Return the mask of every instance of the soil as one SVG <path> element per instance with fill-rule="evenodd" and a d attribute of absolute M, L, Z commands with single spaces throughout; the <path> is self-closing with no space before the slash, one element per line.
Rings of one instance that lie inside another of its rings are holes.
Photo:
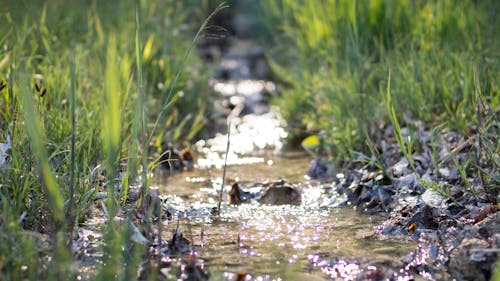
<path fill-rule="evenodd" d="M 387 175 L 380 172 L 369 172 L 369 166 L 345 172 L 345 177 L 338 181 L 338 191 L 348 196 L 342 206 L 353 205 L 362 212 L 385 212 L 389 214 L 389 218 L 375 230 L 378 235 L 388 237 L 407 237 L 419 243 L 419 250 L 402 259 L 411 270 L 431 279 L 447 279 L 452 277 L 458 280 L 491 280 L 500 249 L 500 217 L 498 201 L 498 187 L 482 185 L 478 176 L 462 179 L 458 170 L 450 160 L 441 162 L 438 167 L 432 167 L 432 161 L 423 154 L 414 153 L 414 159 L 422 159 L 415 162 L 420 173 L 412 171 L 406 159 L 396 152 L 391 155 L 389 151 L 397 151 L 397 143 L 388 143 L 386 152 L 381 155 L 382 158 L 393 159 Z M 466 148 L 460 144 L 468 141 L 457 134 L 445 130 L 441 135 L 443 156 L 448 154 L 447 150 L 452 147 L 464 147 L 454 152 L 456 158 L 467 159 L 471 147 Z M 442 171 L 438 176 L 434 171 Z M 439 183 L 438 187 L 429 183 Z"/>

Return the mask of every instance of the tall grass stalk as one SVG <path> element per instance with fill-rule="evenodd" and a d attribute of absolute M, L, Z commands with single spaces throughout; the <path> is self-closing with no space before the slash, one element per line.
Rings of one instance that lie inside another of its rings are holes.
<path fill-rule="evenodd" d="M 41 125 L 40 107 L 36 108 L 34 101 L 36 99 L 34 94 L 30 87 L 29 77 L 26 73 L 26 69 L 21 69 L 20 86 L 19 97 L 23 114 L 25 127 L 30 141 L 29 144 L 32 149 L 36 159 L 36 164 L 40 182 L 49 203 L 50 215 L 52 219 L 50 227 L 49 225 L 52 245 L 51 254 L 54 258 L 48 265 L 48 275 L 49 279 L 55 279 L 56 276 L 66 276 L 70 273 L 71 255 L 67 245 L 68 239 L 63 230 L 63 226 L 66 218 L 64 208 L 64 199 L 63 194 L 50 162 L 50 157 L 45 147 L 46 141 L 46 136 L 45 127 Z M 41 99 L 37 100 L 41 103 Z M 36 266 L 32 264 L 29 266 Z"/>
<path fill-rule="evenodd" d="M 141 34 L 140 29 L 140 3 L 138 0 L 136 3 L 136 32 L 135 41 L 137 73 L 136 74 L 138 87 L 138 91 L 141 108 L 141 115 L 140 138 L 142 153 L 142 175 L 141 194 L 141 198 L 140 202 L 143 213 L 146 213 L 146 208 L 144 200 L 146 199 L 146 194 L 148 191 L 149 185 L 148 187 L 149 181 L 148 179 L 149 175 L 148 151 L 149 141 L 147 136 L 147 132 L 146 125 L 147 127 L 146 105 L 146 95 L 143 82 L 142 69 L 142 58 L 143 56 L 141 42 L 140 38 Z"/>
<path fill-rule="evenodd" d="M 64 201 L 62 193 L 53 171 L 49 162 L 49 157 L 45 146 L 46 140 L 46 136 L 40 121 L 41 119 L 34 103 L 35 97 L 31 89 L 29 79 L 25 69 L 23 69 L 20 79 L 20 88 L 18 95 L 21 103 L 22 115 L 23 113 L 25 127 L 30 141 L 29 144 L 37 161 L 37 167 L 41 183 L 45 190 L 45 194 L 49 202 L 50 212 L 57 229 L 64 219 Z"/>
<path fill-rule="evenodd" d="M 396 114 L 392 100 L 391 89 L 391 74 L 389 70 L 387 85 L 385 105 L 392 127 L 394 136 L 398 145 L 400 148 L 402 153 L 407 160 L 412 170 L 417 174 L 418 174 L 415 167 L 413 159 L 412 144 L 412 140 L 410 139 L 406 140 L 402 134 L 401 128 Z"/>
<path fill-rule="evenodd" d="M 70 164 L 70 195 L 68 207 L 68 211 L 69 217 L 68 221 L 69 241 L 69 245 L 72 246 L 73 234 L 75 227 L 76 208 L 75 203 L 75 144 L 76 134 L 76 96 L 76 78 L 75 61 L 72 57 L 70 64 L 70 89 L 69 93 L 70 97 L 70 105 L 71 127 L 71 132 Z"/>
<path fill-rule="evenodd" d="M 481 182 L 482 186 L 487 189 L 488 188 L 485 184 L 482 171 L 482 162 L 481 160 L 483 147 L 482 140 L 482 133 L 481 131 L 484 127 L 483 117 L 482 116 L 483 112 L 482 108 L 484 108 L 482 98 L 481 90 L 479 84 L 477 70 L 475 66 L 473 68 L 473 76 L 474 90 L 476 97 L 476 101 L 477 125 L 480 131 L 477 134 L 476 163 L 478 167 L 478 171 L 477 172 Z"/>
<path fill-rule="evenodd" d="M 105 81 L 103 100 L 102 125 L 101 134 L 105 158 L 106 170 L 108 178 L 107 190 L 108 194 L 107 199 L 108 220 L 112 221 L 117 212 L 117 200 L 116 179 L 120 150 L 119 152 L 121 133 L 121 119 L 120 97 L 121 93 L 119 77 L 117 44 L 115 36 L 110 36 L 108 40 L 107 52 L 106 53 L 107 58 L 106 62 Z"/>
<path fill-rule="evenodd" d="M 117 183 L 116 178 L 119 159 L 119 153 L 121 130 L 121 118 L 120 97 L 121 93 L 119 77 L 117 44 L 115 36 L 111 35 L 108 39 L 107 45 L 104 88 L 101 136 L 105 158 L 105 163 L 107 178 L 107 192 L 105 212 L 107 216 L 107 223 L 103 239 L 104 246 L 103 265 L 97 276 L 97 280 L 112 280 L 122 270 L 119 270 L 121 257 L 122 247 L 125 237 L 121 227 L 117 226 L 115 219 L 118 209 Z"/>

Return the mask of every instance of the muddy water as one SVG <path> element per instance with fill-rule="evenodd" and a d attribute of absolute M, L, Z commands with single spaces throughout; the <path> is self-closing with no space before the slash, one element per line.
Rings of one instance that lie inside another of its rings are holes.
<path fill-rule="evenodd" d="M 304 177 L 312 157 L 300 151 L 288 152 L 282 150 L 287 136 L 286 125 L 278 113 L 264 102 L 264 93 L 274 88 L 272 82 L 240 79 L 213 82 L 214 89 L 222 94 L 223 100 L 215 101 L 215 105 L 232 105 L 228 107 L 221 106 L 222 111 L 232 108 L 220 123 L 228 125 L 230 133 L 230 145 L 227 151 L 227 130 L 222 130 L 212 138 L 199 141 L 194 147 L 198 156 L 194 170 L 167 176 L 158 175 L 153 184 L 160 187 L 164 206 L 172 218 L 164 221 L 163 239 L 169 240 L 179 224 L 184 236 L 193 241 L 193 250 L 209 269 L 213 280 L 239 280 L 235 274 L 243 272 L 250 274 L 256 280 L 321 280 L 327 278 L 353 279 L 368 267 L 377 268 L 382 265 L 396 272 L 401 276 L 407 275 L 399 259 L 416 247 L 407 241 L 381 240 L 374 235 L 373 228 L 384 219 L 381 215 L 364 215 L 351 208 L 337 208 L 343 198 L 338 198 L 334 184 L 309 181 Z M 232 207 L 227 204 L 226 193 L 233 182 L 252 183 L 280 179 L 285 179 L 302 193 L 301 206 L 281 206 L 261 205 L 255 202 Z M 223 199 L 220 217 L 212 215 L 217 205 L 222 183 L 222 169 L 227 156 L 226 178 L 223 189 Z"/>
<path fill-rule="evenodd" d="M 320 280 L 327 277 L 341 277 L 328 271 L 327 262 L 333 259 L 345 259 L 346 277 L 355 275 L 360 267 L 370 264 L 382 264 L 397 270 L 402 266 L 399 260 L 401 256 L 408 254 L 415 246 L 405 241 L 382 241 L 373 235 L 373 226 L 380 222 L 384 217 L 362 214 L 351 208 L 335 208 L 330 206 L 335 197 L 331 186 L 305 182 L 303 176 L 305 159 L 296 154 L 287 157 L 275 158 L 273 166 L 266 163 L 249 165 L 233 166 L 228 168 L 229 178 L 252 179 L 266 179 L 285 174 L 293 182 L 300 180 L 303 197 L 301 206 L 272 206 L 253 203 L 236 206 L 229 206 L 224 201 L 220 218 L 210 216 L 211 209 L 216 206 L 218 188 L 212 188 L 206 177 L 206 171 L 199 170 L 189 174 L 180 174 L 172 177 L 164 188 L 168 196 L 170 211 L 176 217 L 180 217 L 181 229 L 188 238 L 192 237 L 198 257 L 203 258 L 214 277 L 243 271 L 267 279 L 281 278 L 285 280 L 308 277 Z M 169 239 L 177 224 L 175 219 L 165 223 L 164 238 Z"/>
<path fill-rule="evenodd" d="M 173 220 L 165 221 L 164 239 L 171 239 L 171 233 L 178 227 L 176 218 L 180 218 L 180 228 L 188 239 L 192 239 L 197 256 L 205 261 L 214 279 L 229 278 L 239 272 L 246 272 L 263 280 L 300 280 L 306 278 L 313 280 L 322 280 L 326 278 L 354 278 L 361 267 L 374 264 L 382 264 L 397 271 L 402 267 L 400 257 L 407 254 L 416 247 L 406 241 L 379 240 L 373 233 L 373 227 L 385 219 L 379 215 L 371 215 L 362 214 L 351 208 L 339 208 L 333 207 L 336 200 L 334 185 L 304 180 L 304 172 L 307 168 L 309 156 L 297 152 L 280 155 L 263 156 L 260 163 L 227 166 L 227 185 L 236 180 L 243 181 L 255 181 L 285 177 L 290 183 L 295 183 L 302 193 L 302 204 L 298 206 L 272 206 L 253 203 L 236 206 L 228 206 L 224 195 L 221 218 L 209 214 L 216 205 L 221 179 L 222 170 L 212 169 L 210 176 L 207 170 L 199 169 L 169 177 L 167 182 L 158 182 L 162 187 L 169 210 L 174 216 Z M 345 260 L 340 269 L 333 270 L 327 266 L 329 261 L 335 259 Z"/>

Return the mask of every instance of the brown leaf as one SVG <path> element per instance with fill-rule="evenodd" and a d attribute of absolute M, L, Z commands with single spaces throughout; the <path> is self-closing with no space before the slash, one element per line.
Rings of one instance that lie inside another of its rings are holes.
<path fill-rule="evenodd" d="M 415 223 L 412 223 L 408 228 L 408 232 L 411 234 L 414 232 L 417 226 Z"/>
<path fill-rule="evenodd" d="M 500 209 L 498 205 L 489 205 L 487 206 L 482 208 L 479 213 L 474 219 L 474 224 L 480 222 L 486 218 L 487 216 L 496 212 Z"/>

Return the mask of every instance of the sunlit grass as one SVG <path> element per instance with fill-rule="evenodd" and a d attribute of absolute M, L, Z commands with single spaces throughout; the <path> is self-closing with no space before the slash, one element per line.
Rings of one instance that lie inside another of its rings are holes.
<path fill-rule="evenodd" d="M 396 113 L 392 99 L 391 90 L 391 76 L 389 71 L 387 86 L 386 98 L 385 102 L 385 106 L 388 113 L 391 125 L 393 129 L 393 133 L 397 143 L 402 153 L 408 162 L 412 170 L 418 175 L 415 166 L 413 159 L 413 155 L 412 142 L 410 135 L 406 139 L 402 133 L 400 123 L 397 117 Z"/>
<path fill-rule="evenodd" d="M 47 190 L 43 193 L 45 193 L 49 202 L 49 206 L 55 223 L 59 223 L 63 221 L 64 216 L 63 203 L 63 196 L 58 183 L 50 165 L 48 153 L 45 146 L 46 140 L 46 135 L 43 126 L 40 122 L 41 118 L 37 116 L 38 114 L 34 101 L 35 100 L 34 95 L 30 88 L 29 78 L 26 73 L 22 73 L 19 78 L 20 82 L 19 96 L 23 118 L 25 122 L 26 130 L 30 140 L 29 145 L 33 151 L 37 162 L 39 177 L 42 187 Z M 20 70 L 24 72 L 26 70 Z"/>
<path fill-rule="evenodd" d="M 196 5 L 182 3 L 177 1 L 138 1 L 142 8 L 138 10 L 134 3 L 57 1 L 52 2 L 8 1 L 0 6 L 0 79 L 8 86 L 0 92 L 0 143 L 7 134 L 12 138 L 12 161 L 7 169 L 0 171 L 0 237 L 10 237 L 0 247 L 0 280 L 73 278 L 77 272 L 69 246 L 72 233 L 85 218 L 97 192 L 106 190 L 108 222 L 104 237 L 106 243 L 103 260 L 107 264 L 95 272 L 97 279 L 121 278 L 126 281 L 136 276 L 139 260 L 145 249 L 131 242 L 129 224 L 120 225 L 113 218 L 125 201 L 129 186 L 137 183 L 140 161 L 144 160 L 142 169 L 146 175 L 150 172 L 148 152 L 152 138 L 181 144 L 192 139 L 206 121 L 204 114 L 210 108 L 205 102 L 209 94 L 205 69 L 198 58 L 185 53 L 186 49 L 194 44 L 192 39 L 205 11 Z M 153 134 L 149 122 L 155 119 L 167 102 L 175 117 L 158 126 L 162 128 Z M 121 163 L 127 163 L 126 176 L 120 178 Z M 186 97 L 167 98 L 168 91 L 174 96 L 182 90 Z M 188 66 L 176 75 L 174 70 L 189 62 Z M 141 13 L 142 22 L 135 21 L 137 11 Z M 141 32 L 134 37 L 135 29 L 141 27 Z M 33 238 L 22 231 L 33 231 Z M 196 16 L 190 24 L 186 24 L 192 15 Z M 146 41 L 144 48 L 135 46 Z M 40 250 L 40 245 L 48 246 Z"/>
<path fill-rule="evenodd" d="M 487 104 L 493 108 L 498 108 L 500 101 L 498 89 L 500 73 L 499 54 L 491 47 L 500 44 L 499 36 L 491 36 L 496 33 L 498 5 L 493 1 L 372 1 L 300 1 L 282 0 L 261 2 L 261 11 L 271 36 L 270 55 L 274 71 L 282 81 L 281 95 L 274 100 L 291 128 L 292 137 L 300 138 L 320 132 L 326 133 L 331 156 L 339 163 L 350 161 L 355 156 L 354 152 L 371 153 L 366 144 L 374 141 L 374 131 L 383 124 L 399 119 L 401 126 L 409 126 L 408 120 L 422 120 L 428 128 L 443 125 L 465 135 L 470 133 L 471 125 L 476 123 L 477 101 L 476 94 L 480 88 Z M 391 91 L 393 112 L 385 109 L 387 75 L 391 69 Z"/>
<path fill-rule="evenodd" d="M 206 115 L 210 109 L 207 75 L 202 64 L 191 52 L 212 15 L 203 23 L 199 3 L 187 4 L 183 1 L 137 1 L 139 6 L 127 1 L 22 1 L 7 1 L 0 6 L 0 79 L 8 85 L 0 93 L 0 142 L 9 134 L 12 140 L 10 167 L 0 173 L 0 280 L 55 279 L 75 276 L 67 233 L 84 220 L 98 190 L 107 192 L 108 225 L 105 231 L 104 265 L 97 269 L 96 278 L 101 280 L 118 279 L 128 280 L 136 276 L 139 260 L 145 249 L 131 241 L 129 223 L 120 224 L 114 221 L 115 215 L 127 200 L 127 192 L 140 176 L 144 195 L 149 184 L 149 173 L 157 162 L 150 158 L 150 145 L 153 141 L 158 151 L 163 142 L 184 143 L 194 137 L 207 121 Z M 424 120 L 430 128 L 443 124 L 466 135 L 471 133 L 471 123 L 476 124 L 481 144 L 478 148 L 488 156 L 473 165 L 487 181 L 498 181 L 499 152 L 497 111 L 500 105 L 498 37 L 496 33 L 498 6 L 495 1 L 301 1 L 261 1 L 272 33 L 278 43 L 271 53 L 275 72 L 284 83 L 283 98 L 276 101 L 289 124 L 291 133 L 300 138 L 313 134 L 322 135 L 327 154 L 341 163 L 352 160 L 355 151 L 377 154 L 371 142 L 371 132 L 382 123 L 391 124 L 402 151 L 412 166 L 413 143 L 402 136 L 400 127 L 408 125 L 405 120 Z M 466 185 L 468 177 L 465 165 L 455 162 Z M 202 24 L 198 32 L 188 22 L 192 15 Z M 497 169 L 487 173 L 482 170 L 483 165 L 496 165 Z M 120 177 L 121 163 L 127 163 L 124 177 Z M 383 170 L 383 163 L 376 163 Z"/>

